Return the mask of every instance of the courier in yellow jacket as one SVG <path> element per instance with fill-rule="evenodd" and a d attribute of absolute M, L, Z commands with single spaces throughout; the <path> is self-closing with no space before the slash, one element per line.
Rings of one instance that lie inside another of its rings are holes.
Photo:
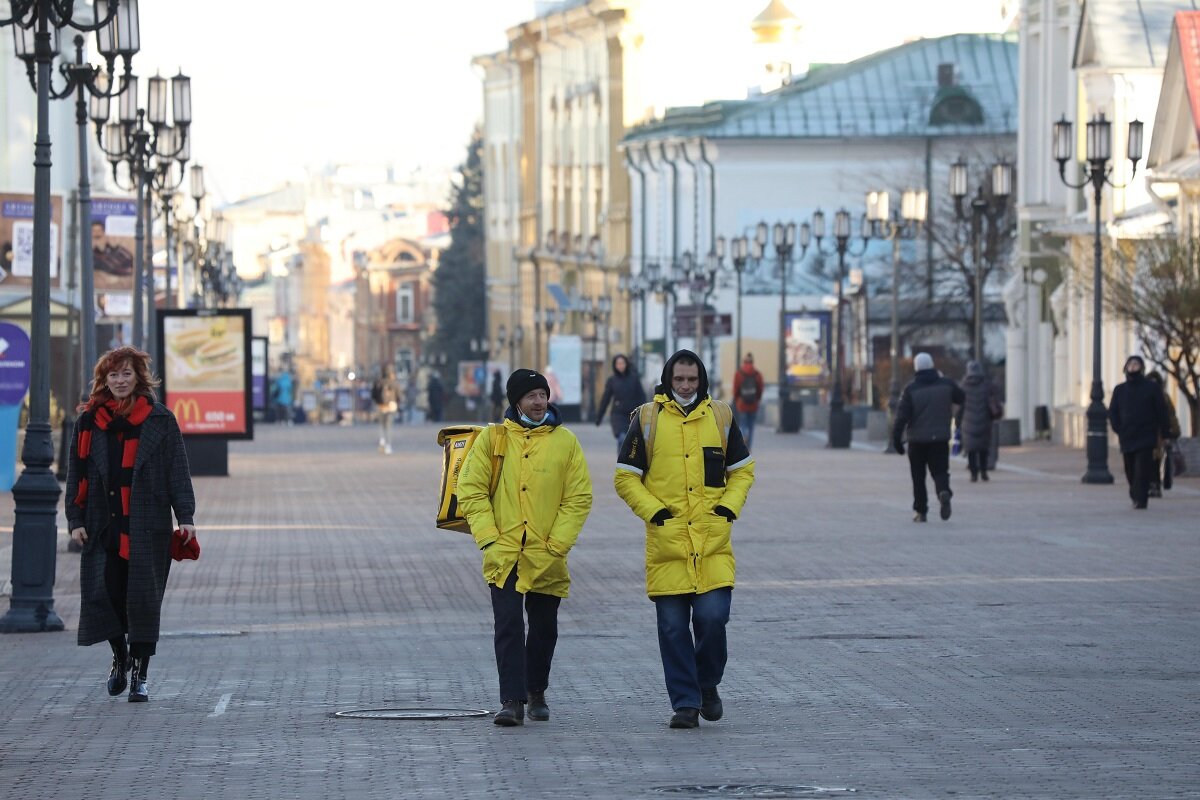
<path fill-rule="evenodd" d="M 557 635 L 557 612 L 560 601 L 568 595 L 569 576 L 566 557 L 579 535 L 592 505 L 592 488 L 584 456 L 576 436 L 560 424 L 559 412 L 550 404 L 547 378 L 533 370 L 519 369 L 510 376 L 505 390 L 509 404 L 503 423 L 481 431 L 465 460 L 457 486 L 459 505 L 483 554 L 483 577 L 490 587 L 495 623 L 495 644 L 502 708 L 494 722 L 505 727 L 523 724 L 525 700 L 528 696 L 530 718 L 538 721 L 550 718 L 544 696 Z M 488 497 L 492 474 L 493 436 L 505 436 L 496 495 Z M 522 604 L 530 622 L 527 639 Z"/>
<path fill-rule="evenodd" d="M 715 722 L 723 713 L 717 689 L 727 659 L 725 628 L 729 615 L 736 568 L 731 539 L 732 524 L 741 513 L 754 478 L 754 462 L 731 413 L 718 414 L 708 394 L 708 377 L 702 361 L 695 353 L 681 349 L 666 362 L 653 402 L 658 407 L 651 450 L 646 452 L 650 425 L 643 428 L 641 415 L 633 417 L 619 456 L 614 482 L 617 493 L 645 523 L 646 590 L 656 607 L 660 649 L 669 696 L 674 710 L 670 727 L 697 727 L 699 715 Z M 728 419 L 728 428 L 723 434 L 720 421 Z"/>

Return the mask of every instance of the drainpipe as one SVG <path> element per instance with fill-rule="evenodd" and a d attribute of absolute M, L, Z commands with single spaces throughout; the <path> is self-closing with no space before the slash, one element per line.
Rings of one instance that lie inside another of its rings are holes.
<path fill-rule="evenodd" d="M 629 149 L 624 150 L 627 166 L 639 175 L 639 214 L 640 218 L 639 231 L 639 256 L 641 260 L 641 268 L 638 275 L 644 275 L 646 252 L 646 178 L 645 171 L 635 162 Z M 640 312 L 641 316 L 639 329 L 640 339 L 644 342 L 645 336 L 646 314 L 646 304 L 644 293 L 640 300 Z M 636 364 L 639 374 L 644 375 L 644 355 L 643 350 L 639 341 Z"/>
<path fill-rule="evenodd" d="M 927 193 L 927 200 L 926 207 L 932 215 L 932 209 L 936 208 L 932 185 L 933 137 L 926 137 L 925 160 L 925 189 Z M 925 224 L 926 252 L 927 294 L 927 301 L 933 303 L 933 266 L 934 262 L 932 224 Z"/>
<path fill-rule="evenodd" d="M 716 254 L 716 187 L 715 164 L 708 158 L 705 140 L 699 139 L 698 143 L 701 161 L 707 166 L 709 174 L 709 253 Z M 716 346 L 715 339 L 710 336 L 710 362 L 716 362 Z M 714 279 L 706 294 L 706 300 L 715 292 L 716 284 Z M 740 363 L 736 366 L 740 368 Z"/>
<path fill-rule="evenodd" d="M 679 258 L 678 243 L 678 208 L 679 204 L 678 187 L 678 166 L 676 162 L 667 156 L 666 142 L 659 142 L 660 153 L 665 163 L 670 166 L 672 174 L 671 211 L 671 259 L 670 266 L 672 274 Z M 669 323 L 669 304 L 664 294 L 664 360 L 670 356 L 671 352 L 669 345 L 670 338 Z M 670 294 L 674 298 L 674 288 Z"/>

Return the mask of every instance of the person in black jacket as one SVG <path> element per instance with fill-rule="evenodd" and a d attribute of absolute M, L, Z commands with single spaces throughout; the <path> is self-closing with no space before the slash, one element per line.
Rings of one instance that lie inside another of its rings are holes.
<path fill-rule="evenodd" d="M 1145 365 L 1141 356 L 1133 355 L 1127 361 L 1124 369 L 1127 380 L 1114 388 L 1109 408 L 1109 416 L 1113 430 L 1118 436 L 1131 498 L 1135 509 L 1147 509 L 1154 453 L 1160 437 L 1167 438 L 1171 435 L 1165 397 L 1161 387 L 1145 377 Z"/>
<path fill-rule="evenodd" d="M 624 355 L 618 354 L 612 360 L 613 373 L 607 380 L 596 416 L 595 425 L 600 426 L 611 399 L 612 407 L 610 418 L 610 425 L 617 444 L 619 455 L 624 436 L 630 424 L 630 416 L 634 409 L 646 402 L 645 393 L 638 375 Z"/>
<path fill-rule="evenodd" d="M 948 520 L 951 515 L 951 493 L 949 479 L 949 446 L 954 407 L 964 405 L 965 393 L 953 380 L 943 377 L 934 366 L 933 358 L 927 353 L 918 353 L 914 360 L 915 378 L 902 392 L 893 428 L 893 444 L 897 453 L 902 455 L 906 452 L 902 438 L 907 429 L 908 453 L 913 483 L 915 522 L 926 522 L 928 508 L 928 499 L 925 477 L 926 469 L 933 479 L 939 502 L 941 519 Z"/>
<path fill-rule="evenodd" d="M 1000 399 L 998 387 L 993 383 L 980 362 L 972 360 L 967 363 L 967 373 L 961 384 L 966 398 L 955 420 L 962 437 L 963 449 L 967 454 L 972 483 L 978 480 L 988 481 L 988 465 L 992 434 L 993 422 L 1003 415 L 1003 405 Z"/>

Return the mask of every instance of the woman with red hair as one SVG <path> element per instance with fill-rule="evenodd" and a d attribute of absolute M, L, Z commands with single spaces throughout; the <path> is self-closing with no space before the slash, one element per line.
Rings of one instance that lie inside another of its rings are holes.
<path fill-rule="evenodd" d="M 102 355 L 95 367 L 90 398 L 79 407 L 68 466 L 66 513 L 72 540 L 81 545 L 81 608 L 77 643 L 83 647 L 108 640 L 114 655 L 107 685 L 109 695 L 118 696 L 129 685 L 129 702 L 148 701 L 146 681 L 149 659 L 154 655 L 159 634 L 160 613 L 172 555 L 172 511 L 186 547 L 195 548 L 194 495 L 182 435 L 175 416 L 154 396 L 160 381 L 151 373 L 149 354 L 132 347 L 121 347 Z"/>

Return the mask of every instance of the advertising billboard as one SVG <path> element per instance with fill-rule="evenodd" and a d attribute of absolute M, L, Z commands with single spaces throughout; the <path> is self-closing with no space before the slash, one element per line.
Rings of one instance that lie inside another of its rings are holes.
<path fill-rule="evenodd" d="M 268 403 L 268 387 L 269 383 L 268 366 L 268 338 L 255 336 L 251 340 L 251 384 L 252 408 L 256 411 L 266 411 Z"/>
<path fill-rule="evenodd" d="M 30 194 L 0 192 L 0 288 L 32 287 L 34 226 L 34 196 Z M 55 288 L 60 287 L 61 263 L 61 239 L 63 208 L 62 196 L 51 195 L 50 262 L 50 287 Z"/>
<path fill-rule="evenodd" d="M 830 384 L 832 375 L 831 311 L 801 311 L 784 313 L 782 317 L 788 385 L 795 387 L 822 387 Z"/>
<path fill-rule="evenodd" d="M 102 196 L 93 198 L 91 208 L 91 230 L 94 282 L 99 317 L 124 317 L 132 315 L 132 300 L 135 251 L 136 200 Z"/>
<path fill-rule="evenodd" d="M 549 365 L 544 372 L 551 387 L 551 402 L 563 405 L 580 405 L 582 395 L 582 376 L 581 363 L 583 354 L 581 337 L 574 335 L 552 335 L 549 339 Z"/>
<path fill-rule="evenodd" d="M 164 404 L 173 411 L 184 434 L 239 439 L 253 438 L 251 352 L 251 313 L 249 309 L 169 309 L 157 311 Z"/>

